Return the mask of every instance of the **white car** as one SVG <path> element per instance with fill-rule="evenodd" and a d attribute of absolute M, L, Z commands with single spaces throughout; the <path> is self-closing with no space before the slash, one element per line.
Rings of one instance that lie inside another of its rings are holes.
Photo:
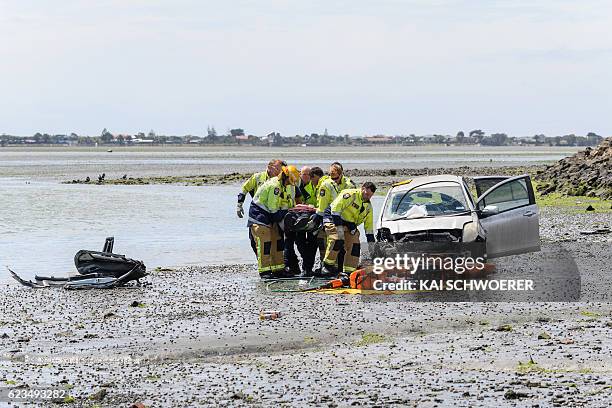
<path fill-rule="evenodd" d="M 492 258 L 536 251 L 540 251 L 539 226 L 539 213 L 529 175 L 511 177 L 493 176 L 475 177 L 474 181 L 478 198 L 473 197 L 463 177 L 447 175 L 416 177 L 410 180 L 394 184 L 387 194 L 379 218 L 377 227 L 377 240 L 385 242 L 486 242 L 487 257 Z"/>

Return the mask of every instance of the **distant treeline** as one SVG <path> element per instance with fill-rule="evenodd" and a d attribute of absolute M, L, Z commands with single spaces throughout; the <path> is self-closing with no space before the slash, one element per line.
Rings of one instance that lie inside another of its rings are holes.
<path fill-rule="evenodd" d="M 37 133 L 32 136 L 16 136 L 3 134 L 0 138 L 0 146 L 19 145 L 53 145 L 86 146 L 103 145 L 107 146 L 146 145 L 242 145 L 265 146 L 300 146 L 345 145 L 394 145 L 417 145 L 432 144 L 506 146 L 512 145 L 585 146 L 595 146 L 602 141 L 603 137 L 592 132 L 583 137 L 572 134 L 552 137 L 541 134 L 523 137 L 509 136 L 504 133 L 495 133 L 488 135 L 480 129 L 473 130 L 466 134 L 462 130 L 453 136 L 437 134 L 427 135 L 377 135 L 369 136 L 329 135 L 326 130 L 323 134 L 315 133 L 291 136 L 282 136 L 277 131 L 264 136 L 246 135 L 243 129 L 231 129 L 219 136 L 214 128 L 208 128 L 206 136 L 187 135 L 183 136 L 158 135 L 152 130 L 146 134 L 142 132 L 135 135 L 121 134 L 114 134 L 104 128 L 100 136 L 84 136 L 73 133 L 69 135 L 57 134 Z"/>

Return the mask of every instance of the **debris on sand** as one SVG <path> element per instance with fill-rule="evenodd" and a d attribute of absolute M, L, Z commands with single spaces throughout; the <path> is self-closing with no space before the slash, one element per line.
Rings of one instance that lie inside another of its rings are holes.
<path fill-rule="evenodd" d="M 548 333 L 544 332 L 543 332 L 539 334 L 537 338 L 540 340 L 547 340 L 551 339 L 551 337 Z"/>
<path fill-rule="evenodd" d="M 511 389 L 508 389 L 504 395 L 504 398 L 512 400 L 517 399 L 526 398 L 530 397 L 530 395 L 524 392 L 519 391 L 515 391 Z"/>
<path fill-rule="evenodd" d="M 93 401 L 102 401 L 106 396 L 108 392 L 105 388 L 101 388 L 100 390 L 89 396 L 89 399 Z"/>
<path fill-rule="evenodd" d="M 537 173 L 536 180 L 543 182 L 537 187 L 543 196 L 553 191 L 572 196 L 581 196 L 598 197 L 604 199 L 612 198 L 612 136 L 603 140 L 601 144 L 594 148 L 589 147 L 569 157 L 560 160 L 555 164 L 549 166 L 544 170 Z"/>
<path fill-rule="evenodd" d="M 599 229 L 590 230 L 586 230 L 580 231 L 580 234 L 583 235 L 600 235 L 609 234 L 612 230 L 609 228 L 597 228 Z"/>

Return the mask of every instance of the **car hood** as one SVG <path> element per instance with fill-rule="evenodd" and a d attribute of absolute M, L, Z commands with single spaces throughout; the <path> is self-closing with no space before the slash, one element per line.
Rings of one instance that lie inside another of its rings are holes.
<path fill-rule="evenodd" d="M 465 223 L 473 221 L 472 215 L 468 214 L 467 215 L 453 216 L 446 216 L 425 218 L 421 218 L 401 220 L 394 221 L 384 220 L 380 222 L 380 228 L 388 228 L 392 234 L 399 233 L 403 233 L 416 231 L 435 230 L 439 230 L 462 229 Z"/>

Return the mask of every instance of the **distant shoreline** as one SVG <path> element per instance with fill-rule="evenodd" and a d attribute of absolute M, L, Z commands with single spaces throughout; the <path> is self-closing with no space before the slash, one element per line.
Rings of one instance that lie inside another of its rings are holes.
<path fill-rule="evenodd" d="M 296 150 L 301 152 L 316 151 L 361 150 L 376 148 L 381 150 L 402 151 L 416 151 L 423 149 L 445 151 L 472 151 L 476 150 L 500 152 L 506 149 L 513 152 L 522 151 L 539 152 L 575 152 L 585 148 L 580 146 L 551 146 L 545 145 L 535 146 L 527 145 L 489 146 L 473 145 L 469 144 L 448 146 L 441 144 L 404 145 L 379 144 L 363 145 L 356 144 L 348 145 L 326 145 L 304 146 L 295 145 L 279 146 L 229 145 L 218 144 L 212 145 L 173 145 L 175 144 L 116 146 L 112 145 L 88 146 L 66 146 L 49 144 L 51 145 L 9 145 L 0 147 L 0 153 L 12 151 L 21 152 L 37 151 L 64 152 L 74 151 L 85 152 L 89 151 L 103 153 L 145 151 L 221 151 L 225 150 L 268 151 L 279 151 Z"/>

